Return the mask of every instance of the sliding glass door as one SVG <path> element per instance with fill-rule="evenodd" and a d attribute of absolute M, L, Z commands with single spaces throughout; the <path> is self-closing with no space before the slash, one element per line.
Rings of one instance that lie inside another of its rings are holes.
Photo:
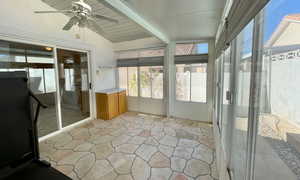
<path fill-rule="evenodd" d="M 55 60 L 53 51 L 52 47 L 39 46 L 35 45 L 0 40 L 0 71 L 10 71 L 8 72 L 16 71 L 26 71 L 28 78 L 28 85 L 31 90 L 48 108 L 45 109 L 41 108 L 38 123 L 38 128 L 39 136 L 43 136 L 53 132 L 59 129 L 57 125 L 57 119 L 58 115 L 57 110 L 57 104 L 56 95 L 57 91 L 55 77 Z"/>
<path fill-rule="evenodd" d="M 61 109 L 62 126 L 64 127 L 73 124 L 82 120 L 90 117 L 90 97 L 88 72 L 88 58 L 87 53 L 67 50 L 61 49 L 57 49 L 57 55 L 59 83 L 59 90 Z"/>

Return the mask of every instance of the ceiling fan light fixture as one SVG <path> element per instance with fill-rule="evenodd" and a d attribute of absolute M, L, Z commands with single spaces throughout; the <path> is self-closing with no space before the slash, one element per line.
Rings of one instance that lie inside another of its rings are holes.
<path fill-rule="evenodd" d="M 45 47 L 45 50 L 50 51 L 52 51 L 53 48 L 51 47 Z"/>

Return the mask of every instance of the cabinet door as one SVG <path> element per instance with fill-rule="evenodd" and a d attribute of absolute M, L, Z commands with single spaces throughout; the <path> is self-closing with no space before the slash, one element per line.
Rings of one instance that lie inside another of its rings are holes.
<path fill-rule="evenodd" d="M 118 95 L 119 101 L 119 114 L 121 114 L 127 112 L 127 102 L 126 91 L 121 91 L 123 92 L 119 92 L 119 97 Z"/>
<path fill-rule="evenodd" d="M 98 119 L 102 119 L 106 120 L 109 119 L 109 115 L 108 102 L 108 96 L 106 94 L 96 93 L 96 97 L 97 111 L 97 117 Z"/>
<path fill-rule="evenodd" d="M 109 94 L 108 97 L 109 114 L 109 119 L 111 119 L 119 115 L 118 100 L 118 93 L 112 93 L 114 94 Z"/>

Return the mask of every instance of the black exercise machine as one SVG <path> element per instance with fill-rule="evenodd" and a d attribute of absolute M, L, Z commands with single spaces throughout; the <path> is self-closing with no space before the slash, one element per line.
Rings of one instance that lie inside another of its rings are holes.
<path fill-rule="evenodd" d="M 50 163 L 40 160 L 37 126 L 37 122 L 39 114 L 40 107 L 45 108 L 47 107 L 41 103 L 27 87 L 27 79 L 26 72 L 19 71 L 21 72 L 0 72 L 0 179 L 7 180 L 70 180 L 70 178 L 55 169 L 51 167 Z M 35 111 L 33 109 L 32 100 L 37 101 L 37 107 Z"/>

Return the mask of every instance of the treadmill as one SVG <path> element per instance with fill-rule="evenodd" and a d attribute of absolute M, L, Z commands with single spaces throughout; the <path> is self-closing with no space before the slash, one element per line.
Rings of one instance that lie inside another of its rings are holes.
<path fill-rule="evenodd" d="M 25 71 L 21 71 L 17 72 L 0 72 L 0 153 L 0 179 L 7 180 L 72 180 L 68 177 L 52 167 L 50 163 L 40 160 L 38 137 L 37 127 L 37 123 L 40 107 L 47 108 L 34 95 L 27 86 L 27 76 Z M 33 101 L 37 101 L 37 106 L 36 110 L 33 110 Z"/>

